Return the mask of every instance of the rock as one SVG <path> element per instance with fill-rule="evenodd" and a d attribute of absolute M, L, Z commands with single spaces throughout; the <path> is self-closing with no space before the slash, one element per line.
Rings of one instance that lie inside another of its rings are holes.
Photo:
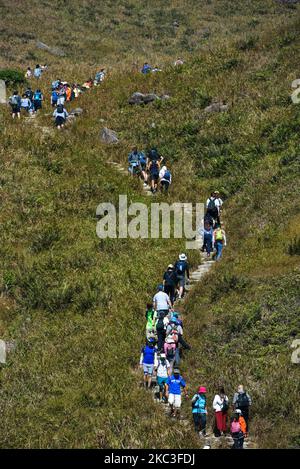
<path fill-rule="evenodd" d="M 107 128 L 108 127 L 104 127 L 101 132 L 100 136 L 102 141 L 105 143 L 118 143 L 119 141 L 119 140 L 116 133 L 112 130 Z"/>
<path fill-rule="evenodd" d="M 6 104 L 6 85 L 4 80 L 0 80 L 0 104 Z"/>
<path fill-rule="evenodd" d="M 83 113 L 83 109 L 81 108 L 77 108 L 75 109 L 70 111 L 69 115 L 73 116 L 77 116 L 76 117 L 82 114 Z"/>
<path fill-rule="evenodd" d="M 229 109 L 229 105 L 227 103 L 226 105 L 221 102 L 215 102 L 205 108 L 204 110 L 206 113 L 221 112 L 227 111 Z"/>
<path fill-rule="evenodd" d="M 300 79 L 295 79 L 292 83 L 291 85 L 294 89 L 299 87 L 300 85 Z"/>
<path fill-rule="evenodd" d="M 58 56 L 63 57 L 66 55 L 64 51 L 58 48 L 54 47 L 50 47 L 44 43 L 39 41 L 37 41 L 36 46 L 40 49 L 45 50 L 53 55 L 54 55 Z"/>
<path fill-rule="evenodd" d="M 133 105 L 138 104 L 147 104 L 161 98 L 158 97 L 158 96 L 152 93 L 147 94 L 143 94 L 138 92 L 135 92 L 130 98 L 128 102 L 128 103 Z"/>

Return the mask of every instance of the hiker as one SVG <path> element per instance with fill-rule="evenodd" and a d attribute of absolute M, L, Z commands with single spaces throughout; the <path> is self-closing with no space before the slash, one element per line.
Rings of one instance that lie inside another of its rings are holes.
<path fill-rule="evenodd" d="M 175 298 L 175 294 L 177 282 L 178 281 L 176 273 L 174 270 L 174 265 L 170 264 L 169 264 L 166 272 L 164 273 L 163 278 L 164 291 L 169 297 L 172 305 L 174 304 Z"/>
<path fill-rule="evenodd" d="M 159 176 L 161 187 L 162 192 L 168 192 L 169 187 L 172 181 L 172 179 L 171 172 L 166 168 L 168 167 L 164 166 L 160 169 Z"/>
<path fill-rule="evenodd" d="M 63 128 L 66 122 L 66 120 L 69 114 L 68 113 L 64 107 L 64 106 L 60 104 L 59 103 L 53 113 L 53 117 L 55 118 L 55 124 L 57 128 L 58 129 L 59 129 Z"/>
<path fill-rule="evenodd" d="M 213 219 L 215 222 L 220 223 L 219 216 L 219 212 L 216 203 L 215 194 L 216 193 L 212 192 L 210 197 L 207 199 L 206 206 L 206 214 L 210 215 Z"/>
<path fill-rule="evenodd" d="M 245 428 L 245 424 L 246 425 L 244 420 L 239 413 L 241 411 L 236 411 L 231 422 L 230 432 L 234 442 L 232 449 L 243 449 L 243 445 L 245 436 L 242 428 L 246 429 Z"/>
<path fill-rule="evenodd" d="M 241 410 L 242 416 L 244 417 L 246 424 L 246 432 L 248 433 L 249 410 L 250 405 L 251 407 L 252 401 L 250 395 L 245 391 L 243 385 L 240 384 L 237 389 L 237 391 L 234 395 L 233 400 L 233 410 L 237 410 L 237 409 Z"/>
<path fill-rule="evenodd" d="M 26 72 L 25 74 L 25 78 L 30 79 L 32 76 L 32 71 L 30 67 L 28 67 Z"/>
<path fill-rule="evenodd" d="M 52 82 L 51 87 L 52 90 L 57 90 L 55 89 L 59 90 L 59 88 L 61 85 L 61 81 L 60 79 L 56 79 L 56 80 Z"/>
<path fill-rule="evenodd" d="M 57 103 L 57 105 L 61 105 L 64 106 L 66 99 L 66 95 L 64 87 L 61 87 L 58 92 Z"/>
<path fill-rule="evenodd" d="M 41 78 L 42 72 L 42 70 L 39 64 L 37 64 L 34 70 L 34 76 L 37 80 Z"/>
<path fill-rule="evenodd" d="M 170 413 L 171 417 L 175 417 L 180 418 L 181 398 L 181 389 L 182 387 L 186 398 L 188 398 L 186 383 L 180 373 L 179 369 L 175 367 L 173 374 L 169 376 L 166 385 L 166 396 L 168 400 L 170 407 L 171 412 Z"/>
<path fill-rule="evenodd" d="M 79 85 L 75 84 L 72 85 L 72 90 L 74 94 L 74 98 L 78 98 L 80 94 L 81 93 L 82 93 L 81 89 L 80 89 Z"/>
<path fill-rule="evenodd" d="M 213 229 L 210 223 L 206 220 L 204 222 L 204 228 L 200 230 L 200 233 L 203 238 L 203 245 L 201 249 L 202 252 L 206 251 L 207 253 L 207 258 L 208 256 L 209 258 L 213 248 Z"/>
<path fill-rule="evenodd" d="M 162 159 L 163 161 L 163 156 L 159 154 L 158 150 L 155 148 L 151 148 L 148 153 L 147 156 L 147 169 L 149 169 L 150 165 L 151 162 L 154 161 L 161 163 Z"/>
<path fill-rule="evenodd" d="M 165 316 L 168 314 L 170 308 L 173 311 L 172 304 L 169 297 L 164 291 L 164 287 L 161 283 L 157 288 L 157 293 L 154 295 L 153 300 L 153 306 L 154 310 L 158 313 L 163 312 Z"/>
<path fill-rule="evenodd" d="M 35 112 L 36 112 L 43 107 L 42 106 L 43 97 L 42 93 L 40 89 L 37 89 L 34 93 L 33 97 L 33 101 Z"/>
<path fill-rule="evenodd" d="M 219 225 L 217 225 L 215 230 L 213 232 L 213 241 L 216 252 L 214 256 L 218 262 L 220 259 L 222 255 L 223 247 L 226 247 L 226 235 L 224 230 L 222 227 L 223 224 Z"/>
<path fill-rule="evenodd" d="M 27 97 L 31 100 L 29 101 L 33 101 L 33 94 L 34 94 L 31 88 L 32 87 L 28 87 L 25 91 L 24 93 L 26 96 Z"/>
<path fill-rule="evenodd" d="M 138 151 L 137 147 L 133 147 L 131 152 L 129 153 L 128 157 L 128 161 L 129 165 L 128 168 L 128 172 L 133 176 L 139 174 L 140 170 L 139 152 Z"/>
<path fill-rule="evenodd" d="M 218 190 L 214 191 L 214 203 L 218 211 L 217 222 L 218 223 L 220 223 L 220 217 L 223 204 L 223 202 L 221 198 L 220 199 L 220 194 Z"/>
<path fill-rule="evenodd" d="M 141 352 L 140 361 L 140 366 L 142 366 L 144 371 L 144 387 L 146 387 L 150 390 L 153 371 L 154 369 L 157 365 L 157 350 L 155 346 L 154 347 L 155 341 L 154 339 L 148 339 L 150 340 L 146 342 L 146 345 L 142 348 Z"/>
<path fill-rule="evenodd" d="M 13 95 L 9 97 L 9 103 L 11 107 L 12 113 L 12 117 L 13 119 L 17 116 L 18 119 L 20 119 L 21 101 L 21 99 L 18 93 L 18 91 L 14 91 Z"/>
<path fill-rule="evenodd" d="M 151 303 L 147 303 L 146 311 L 145 315 L 147 323 L 146 324 L 146 337 L 148 338 L 152 337 L 156 337 L 155 331 L 156 331 L 155 325 L 156 323 L 156 313 Z"/>
<path fill-rule="evenodd" d="M 157 384 L 159 387 L 159 391 L 160 401 L 163 402 L 167 402 L 167 398 L 165 397 L 166 391 L 166 386 L 170 372 L 170 364 L 168 360 L 166 359 L 166 355 L 162 352 L 158 360 L 157 375 Z"/>
<path fill-rule="evenodd" d="M 182 65 L 184 64 L 184 61 L 180 58 L 178 58 L 174 63 L 175 66 Z"/>
<path fill-rule="evenodd" d="M 151 191 L 153 194 L 157 192 L 158 183 L 159 177 L 159 162 L 154 160 L 150 162 L 149 168 L 151 187 Z"/>
<path fill-rule="evenodd" d="M 99 85 L 104 79 L 105 77 L 105 69 L 103 68 L 98 72 L 96 73 L 94 83 L 95 85 Z"/>
<path fill-rule="evenodd" d="M 144 64 L 141 70 L 141 73 L 146 74 L 150 73 L 152 69 L 152 68 L 147 62 L 145 63 Z"/>
<path fill-rule="evenodd" d="M 150 72 L 161 72 L 162 70 L 158 68 L 160 67 L 156 66 L 150 70 L 152 71 Z"/>
<path fill-rule="evenodd" d="M 168 320 L 166 316 L 165 315 L 164 311 L 160 311 L 158 315 L 158 318 L 155 326 L 157 338 L 157 347 L 159 352 L 163 351 L 166 334 L 166 329 Z"/>
<path fill-rule="evenodd" d="M 46 64 L 42 65 L 41 66 L 42 71 L 44 71 L 48 69 L 48 65 L 45 63 Z"/>
<path fill-rule="evenodd" d="M 59 93 L 58 89 L 56 89 L 52 91 L 51 96 L 51 100 L 50 98 L 51 105 L 52 107 L 56 107 L 58 99 Z"/>
<path fill-rule="evenodd" d="M 193 396 L 192 401 L 192 413 L 194 424 L 195 431 L 201 435 L 206 437 L 206 426 L 207 414 L 206 393 L 207 391 L 205 386 L 199 386 L 197 393 Z"/>
<path fill-rule="evenodd" d="M 182 300 L 184 293 L 184 289 L 186 281 L 186 275 L 187 277 L 188 281 L 190 276 L 189 273 L 189 266 L 187 262 L 187 256 L 183 253 L 179 255 L 179 260 L 177 260 L 174 267 L 179 285 L 179 293 L 178 298 Z"/>
<path fill-rule="evenodd" d="M 70 102 L 71 100 L 71 96 L 72 92 L 71 88 L 69 84 L 68 83 L 65 87 L 66 99 L 67 102 Z"/>
<path fill-rule="evenodd" d="M 213 408 L 215 411 L 215 427 L 214 432 L 216 437 L 220 437 L 220 436 L 225 434 L 227 427 L 227 416 L 229 405 L 228 407 L 229 400 L 225 393 L 224 387 L 220 387 L 218 394 L 215 395 L 213 402 Z"/>
<path fill-rule="evenodd" d="M 24 109 L 28 114 L 30 107 L 31 109 L 31 104 L 32 104 L 30 100 L 26 95 L 25 92 L 22 96 L 21 101 L 21 109 Z"/>

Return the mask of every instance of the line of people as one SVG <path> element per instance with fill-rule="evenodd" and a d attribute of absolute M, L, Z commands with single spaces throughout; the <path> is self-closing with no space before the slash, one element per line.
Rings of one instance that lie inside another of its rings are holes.
<path fill-rule="evenodd" d="M 221 216 L 223 203 L 222 199 L 220 198 L 220 194 L 218 190 L 212 192 L 210 197 L 206 200 L 206 213 L 204 217 L 204 224 L 203 228 L 200 228 L 199 232 L 203 239 L 203 244 L 201 250 L 202 252 L 206 251 L 209 258 L 213 252 L 212 258 L 219 261 L 222 255 L 223 249 L 227 245 L 226 232 L 225 234 L 224 224 L 221 220 Z"/>
<path fill-rule="evenodd" d="M 137 147 L 133 147 L 128 156 L 128 170 L 130 174 L 141 178 L 145 186 L 149 185 L 153 194 L 157 192 L 160 187 L 161 192 L 167 193 L 172 182 L 172 174 L 165 164 L 162 166 L 163 157 L 156 148 L 151 148 L 147 153 L 147 157 L 144 151 L 139 151 Z"/>
<path fill-rule="evenodd" d="M 19 120 L 21 117 L 21 112 L 22 110 L 30 115 L 36 114 L 38 110 L 42 108 L 42 103 L 44 99 L 43 93 L 39 88 L 34 91 L 28 86 L 21 97 L 16 89 L 10 97 L 8 101 L 11 107 L 12 118 L 14 119 L 16 116 Z"/>

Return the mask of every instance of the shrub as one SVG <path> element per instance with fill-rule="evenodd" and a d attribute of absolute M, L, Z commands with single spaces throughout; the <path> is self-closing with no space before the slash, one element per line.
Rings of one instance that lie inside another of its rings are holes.
<path fill-rule="evenodd" d="M 7 85 L 11 85 L 12 86 L 20 84 L 24 84 L 26 80 L 25 80 L 23 72 L 15 70 L 9 69 L 3 69 L 5 70 L 0 70 L 0 80 L 4 80 Z"/>

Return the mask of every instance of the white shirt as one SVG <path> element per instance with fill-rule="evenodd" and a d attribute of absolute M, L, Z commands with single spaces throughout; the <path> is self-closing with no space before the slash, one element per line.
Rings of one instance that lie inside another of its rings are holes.
<path fill-rule="evenodd" d="M 156 303 L 156 308 L 155 308 L 157 311 L 162 310 L 169 310 L 169 301 L 170 303 L 169 297 L 165 292 L 159 291 L 153 298 L 154 306 Z"/>
<path fill-rule="evenodd" d="M 166 358 L 165 363 L 165 365 L 163 366 L 160 361 L 157 369 L 157 376 L 161 378 L 167 378 L 168 376 L 168 369 L 170 368 L 170 364 L 168 360 Z"/>
<path fill-rule="evenodd" d="M 217 207 L 218 211 L 219 213 L 220 211 L 221 206 L 222 208 L 223 203 L 222 199 L 218 198 L 215 198 L 214 203 L 215 201 L 215 206 Z"/>
<path fill-rule="evenodd" d="M 222 408 L 224 400 L 227 402 L 228 402 L 228 398 L 225 394 L 225 397 L 222 399 L 219 394 L 215 395 L 213 402 L 213 408 L 216 412 L 221 411 L 222 411 Z"/>

